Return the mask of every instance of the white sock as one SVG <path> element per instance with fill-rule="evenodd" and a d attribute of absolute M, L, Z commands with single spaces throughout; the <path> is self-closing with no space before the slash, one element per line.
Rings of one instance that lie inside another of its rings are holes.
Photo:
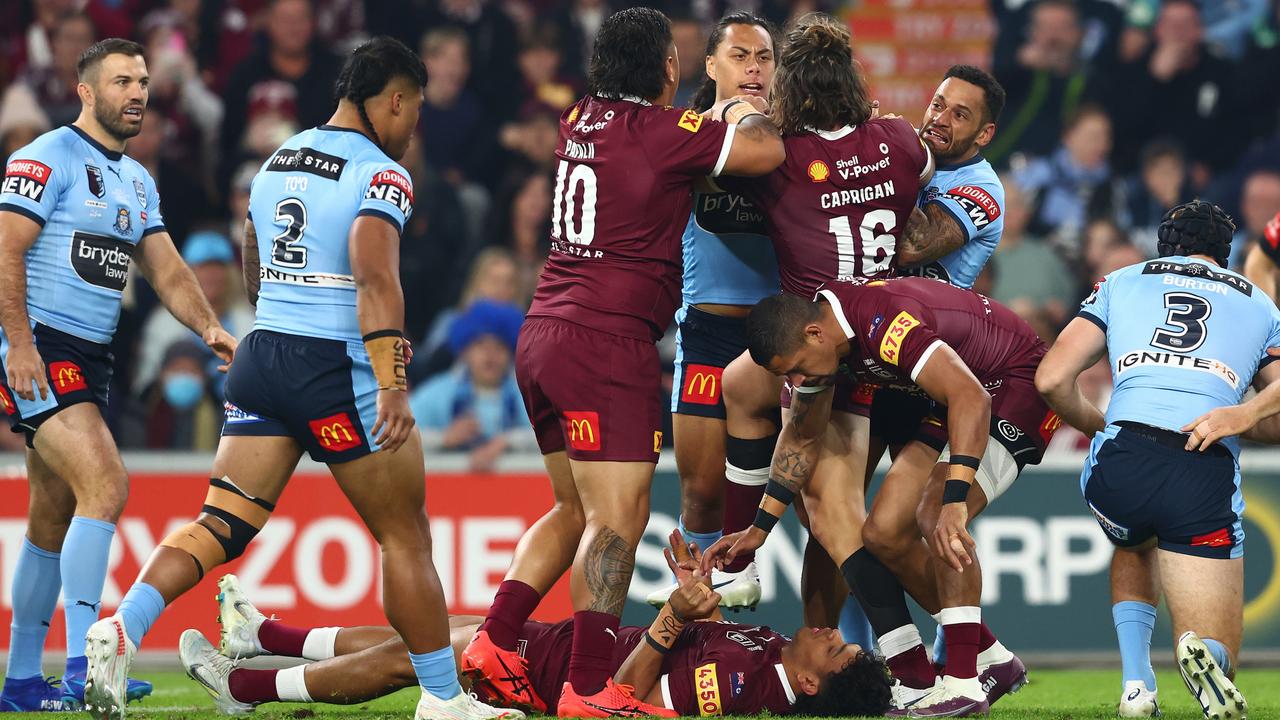
<path fill-rule="evenodd" d="M 878 644 L 883 654 L 886 659 L 895 657 L 919 645 L 923 645 L 922 639 L 915 624 L 901 626 L 878 638 Z"/>
<path fill-rule="evenodd" d="M 1005 663 L 1012 659 L 1012 653 L 997 640 L 992 646 L 980 652 L 977 657 L 977 663 L 980 668 L 996 664 Z"/>
<path fill-rule="evenodd" d="M 972 678 L 962 679 L 947 675 L 943 679 L 950 689 L 971 699 L 982 699 L 986 697 L 986 693 L 982 689 L 977 677 Z"/>
<path fill-rule="evenodd" d="M 275 679 L 277 694 L 281 701 L 304 702 L 308 703 L 313 701 L 307 690 L 304 676 L 306 665 L 299 665 L 278 671 Z"/>
<path fill-rule="evenodd" d="M 329 659 L 335 657 L 335 649 L 336 639 L 341 627 L 324 627 L 311 629 L 305 639 L 302 651 L 302 657 L 307 660 L 316 661 Z"/>

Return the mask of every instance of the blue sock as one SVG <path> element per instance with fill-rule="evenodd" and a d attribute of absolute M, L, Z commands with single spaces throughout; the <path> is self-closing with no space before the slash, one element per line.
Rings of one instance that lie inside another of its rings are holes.
<path fill-rule="evenodd" d="M 68 658 L 84 656 L 85 635 L 89 627 L 98 619 L 101 596 L 106 577 L 109 552 L 115 528 L 114 524 L 75 515 L 72 520 L 64 541 L 60 561 L 60 568 L 63 585 L 67 651 Z"/>
<path fill-rule="evenodd" d="M 1122 660 L 1122 684 L 1131 681 L 1143 681 L 1149 691 L 1156 691 L 1156 680 L 1150 658 L 1151 637 L 1156 619 L 1156 608 L 1148 603 L 1137 601 L 1121 601 L 1113 605 L 1112 613 Z"/>
<path fill-rule="evenodd" d="M 6 678 L 21 679 L 42 676 L 41 660 L 45 639 L 61 588 L 61 579 L 58 553 L 41 549 L 24 538 L 14 573 L 12 592 L 12 614 L 11 638 L 6 671 Z"/>
<path fill-rule="evenodd" d="M 126 634 L 136 647 L 140 647 L 142 639 L 165 608 L 165 603 L 160 593 L 151 585 L 141 582 L 136 582 L 128 591 L 116 612 L 123 619 Z"/>
<path fill-rule="evenodd" d="M 943 626 L 938 623 L 933 648 L 933 659 L 934 663 L 944 665 L 946 664 L 946 646 Z"/>
<path fill-rule="evenodd" d="M 840 615 L 838 624 L 841 635 L 846 643 L 856 643 L 870 653 L 875 646 L 875 636 L 863 610 L 857 599 L 850 594 L 846 599 Z"/>
<path fill-rule="evenodd" d="M 441 700 L 448 700 L 460 694 L 461 688 L 458 681 L 452 647 L 447 646 L 438 650 L 422 654 L 408 653 L 420 686 Z"/>
<path fill-rule="evenodd" d="M 691 531 L 685 528 L 682 515 L 678 523 L 678 528 L 685 539 L 687 543 L 696 544 L 700 550 L 704 551 L 721 538 L 723 534 L 721 529 L 710 532 L 701 533 Z"/>
<path fill-rule="evenodd" d="M 1223 644 L 1215 639 L 1209 638 L 1202 638 L 1202 642 L 1206 645 L 1213 659 L 1225 675 L 1230 674 L 1232 667 L 1229 653 Z"/>

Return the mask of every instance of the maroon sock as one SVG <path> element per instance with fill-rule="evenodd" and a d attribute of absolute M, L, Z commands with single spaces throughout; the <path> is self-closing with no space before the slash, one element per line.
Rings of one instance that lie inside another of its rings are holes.
<path fill-rule="evenodd" d="M 279 670 L 271 669 L 266 670 L 237 668 L 231 672 L 228 678 L 228 687 L 233 698 L 241 702 L 255 705 L 262 703 L 279 701 L 276 686 L 276 676 Z"/>
<path fill-rule="evenodd" d="M 762 497 L 777 439 L 777 435 L 755 439 L 745 439 L 729 436 L 726 442 L 726 486 L 723 530 L 725 535 L 747 529 L 753 524 Z M 756 558 L 753 552 L 739 555 L 734 561 L 725 567 L 726 572 L 739 572 Z M 756 482 L 761 484 L 745 484 L 737 480 Z"/>
<path fill-rule="evenodd" d="M 929 661 L 928 655 L 923 644 L 919 644 L 906 651 L 885 660 L 894 677 L 908 687 L 916 689 L 922 689 L 932 687 L 936 679 L 935 671 Z"/>
<path fill-rule="evenodd" d="M 979 634 L 978 652 L 980 653 L 985 651 L 992 647 L 997 641 L 997 639 L 988 626 L 984 622 L 980 624 Z"/>
<path fill-rule="evenodd" d="M 490 638 L 497 646 L 507 650 L 515 650 L 521 629 L 541 600 L 540 595 L 529 585 L 517 580 L 504 580 L 500 585 L 487 617 L 479 629 L 487 632 Z"/>
<path fill-rule="evenodd" d="M 275 655 L 302 658 L 306 638 L 311 629 L 288 626 L 281 622 L 273 620 L 264 620 L 258 631 L 258 640 L 263 649 Z"/>
<path fill-rule="evenodd" d="M 568 667 L 568 679 L 577 693 L 582 696 L 594 695 L 602 690 L 615 669 L 613 665 L 613 656 L 620 619 L 612 614 L 592 611 L 579 611 L 574 613 L 572 651 Z"/>
<path fill-rule="evenodd" d="M 964 623 L 944 624 L 944 631 L 946 650 L 946 675 L 962 679 L 977 677 L 976 662 L 981 631 L 979 623 Z"/>

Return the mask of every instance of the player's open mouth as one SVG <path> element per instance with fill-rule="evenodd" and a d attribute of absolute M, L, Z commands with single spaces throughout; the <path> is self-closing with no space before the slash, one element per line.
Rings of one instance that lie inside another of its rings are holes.
<path fill-rule="evenodd" d="M 756 95 L 758 96 L 762 94 L 763 90 L 763 85 L 759 83 L 745 83 L 739 85 L 739 89 L 745 94 Z"/>
<path fill-rule="evenodd" d="M 925 132 L 925 137 L 930 139 L 939 144 L 944 145 L 949 143 L 949 137 L 944 136 L 934 129 L 930 129 Z"/>
<path fill-rule="evenodd" d="M 142 119 L 143 111 L 142 107 L 138 106 L 127 108 L 122 113 L 125 117 Z"/>

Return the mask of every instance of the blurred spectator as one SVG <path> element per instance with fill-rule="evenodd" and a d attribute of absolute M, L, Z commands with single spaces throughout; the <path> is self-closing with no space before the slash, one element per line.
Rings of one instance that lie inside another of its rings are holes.
<path fill-rule="evenodd" d="M 547 253 L 547 244 L 549 240 L 552 191 L 550 175 L 535 171 L 514 187 L 514 193 L 500 204 L 489 232 L 488 244 L 509 248 L 517 267 L 519 301 L 523 306 L 531 298 Z"/>
<path fill-rule="evenodd" d="M 148 14 L 139 27 L 139 35 L 145 42 L 150 79 L 148 108 L 164 110 L 173 121 L 173 140 L 164 147 L 166 155 L 185 164 L 188 169 L 201 168 L 210 171 L 200 173 L 202 178 L 212 179 L 212 170 L 216 165 L 219 132 L 221 127 L 223 111 L 222 99 L 211 91 L 198 71 L 195 57 L 189 47 L 195 31 L 187 24 L 194 21 L 194 17 L 173 8 Z"/>
<path fill-rule="evenodd" d="M 671 30 L 674 43 L 680 63 L 679 87 L 672 104 L 677 107 L 688 107 L 705 74 L 705 54 L 707 39 L 702 24 L 693 16 L 676 16 L 671 18 Z"/>
<path fill-rule="evenodd" d="M 1237 102 L 1238 118 L 1244 126 L 1246 137 L 1250 140 L 1272 137 L 1280 127 L 1280 96 L 1273 92 L 1260 92 L 1259 89 L 1273 85 L 1280 76 L 1280 2 L 1273 2 L 1271 12 L 1259 22 L 1251 36 L 1242 62 L 1236 68 L 1234 96 Z"/>
<path fill-rule="evenodd" d="M 1040 238 L 1028 236 L 1026 232 L 1030 219 L 1030 208 L 1023 191 L 1013 181 L 1005 181 L 1004 228 L 1000 243 L 992 260 L 996 271 L 992 296 L 1028 321 L 1041 337 L 1050 340 L 1073 312 L 1077 296 L 1077 285 L 1070 271 L 1057 254 Z"/>
<path fill-rule="evenodd" d="M 253 310 L 243 297 L 237 277 L 239 271 L 228 239 L 217 231 L 204 231 L 191 234 L 183 247 L 183 260 L 191 267 L 202 290 L 224 327 L 237 338 L 243 338 L 252 327 L 255 318 Z M 147 320 L 141 334 L 141 344 L 135 367 L 133 382 L 134 395 L 142 395 L 154 381 L 163 364 L 162 358 L 167 349 L 179 342 L 202 342 L 199 337 L 175 318 L 163 307 L 157 307 Z M 200 365 L 203 379 L 219 390 L 225 376 L 217 371 L 218 362 L 215 356 L 201 345 L 196 345 L 203 357 Z"/>
<path fill-rule="evenodd" d="M 187 162 L 164 154 L 164 150 L 174 142 L 174 129 L 169 117 L 160 109 L 148 108 L 139 134 L 129 140 L 127 146 L 128 155 L 142 165 L 155 180 L 161 199 L 166 228 L 176 242 L 181 243 L 194 223 L 211 219 L 211 205 L 204 180 Z"/>
<path fill-rule="evenodd" d="M 1271 9 L 1271 0 L 1200 0 L 1199 4 L 1205 29 L 1204 34 L 1205 41 L 1214 54 L 1232 61 L 1238 61 L 1243 57 L 1252 31 Z"/>
<path fill-rule="evenodd" d="M 478 96 L 486 108 L 499 123 L 513 117 L 518 107 L 519 95 L 512 92 L 512 79 L 517 76 L 516 55 L 519 46 L 516 28 L 499 3 L 488 0 L 432 0 L 428 3 L 423 24 L 427 29 L 445 25 L 455 25 L 462 28 L 469 38 L 470 63 L 471 71 L 468 87 Z"/>
<path fill-rule="evenodd" d="M 533 450 L 536 445 L 516 380 L 512 360 L 524 314 L 517 306 L 480 299 L 472 305 L 452 323 L 448 340 L 451 351 L 460 359 L 452 369 L 433 377 L 412 392 L 409 405 L 422 432 L 424 449 L 465 451 L 470 454 L 471 470 L 479 472 L 491 471 L 499 455 L 508 450 Z"/>
<path fill-rule="evenodd" d="M 426 161 L 456 188 L 475 178 L 487 184 L 495 180 L 498 170 L 497 144 L 494 138 L 495 127 L 489 120 L 478 98 L 466 87 L 470 73 L 469 42 L 466 34 L 460 28 L 446 26 L 430 30 L 422 38 L 420 51 L 429 76 L 420 118 L 419 135 Z"/>
<path fill-rule="evenodd" d="M 236 170 L 232 178 L 229 201 L 230 216 L 227 236 L 230 240 L 235 253 L 243 262 L 244 230 L 249 210 L 249 196 L 252 183 L 262 164 L 255 160 L 250 160 L 241 164 Z"/>
<path fill-rule="evenodd" d="M 1154 30 L 1154 47 L 1138 60 L 1120 65 L 1115 75 L 1108 103 L 1116 126 L 1117 152 L 1114 162 L 1122 171 L 1136 166 L 1138 151 L 1149 137 L 1173 136 L 1186 148 L 1190 160 L 1199 166 L 1192 171 L 1193 186 L 1200 190 L 1208 181 L 1208 168 L 1220 169 L 1229 166 L 1236 156 L 1240 139 L 1232 131 L 1230 100 L 1232 70 L 1229 64 L 1212 56 L 1203 42 L 1204 30 L 1197 5 L 1191 0 L 1164 0 Z"/>
<path fill-rule="evenodd" d="M 1070 0 L 1040 0 L 1032 9 L 1025 42 L 1012 57 L 1007 58 L 994 68 L 994 73 L 1006 91 L 1007 101 L 1000 130 L 983 154 L 996 166 L 1003 165 L 1015 148 L 1034 157 L 1050 154 L 1062 135 L 1064 120 L 1073 115 L 1084 97 L 1090 80 L 1088 67 L 1081 60 L 1081 44 L 1084 36 L 1078 7 Z"/>
<path fill-rule="evenodd" d="M 1082 288 L 1087 289 L 1104 274 L 1101 270 L 1110 251 L 1128 242 L 1124 231 L 1110 218 L 1102 218 L 1089 223 L 1082 236 L 1079 255 L 1069 256 L 1073 260 L 1079 259 L 1083 275 L 1079 278 Z M 1088 293 L 1077 293 L 1080 298 Z"/>
<path fill-rule="evenodd" d="M 585 78 L 589 59 L 597 32 L 604 19 L 613 11 L 604 0 L 570 0 L 552 17 L 560 28 L 560 34 L 563 41 L 564 66 L 566 70 L 581 78 Z"/>
<path fill-rule="evenodd" d="M 156 450 L 181 450 L 211 452 L 216 449 L 222 425 L 223 408 L 219 393 L 215 396 L 210 387 L 205 368 L 208 353 L 202 344 L 186 340 L 181 340 L 164 348 L 156 379 L 140 398 L 141 414 L 134 414 L 122 440 L 122 444 Z"/>
<path fill-rule="evenodd" d="M 457 305 L 438 314 L 415 355 L 415 362 L 408 367 L 412 379 L 427 376 L 450 366 L 455 361 L 455 356 L 449 345 L 454 323 L 476 302 L 486 300 L 504 304 L 514 304 L 519 295 L 519 288 L 516 263 L 509 252 L 500 248 L 487 248 L 479 253 L 472 265 Z"/>
<path fill-rule="evenodd" d="M 233 72 L 224 93 L 225 113 L 220 143 L 222 167 L 219 187 L 225 189 L 233 171 L 245 157 L 240 145 L 248 134 L 252 146 L 259 150 L 266 146 L 268 153 L 291 134 L 285 127 L 287 119 L 294 130 L 319 125 L 329 118 L 334 108 L 333 87 L 342 63 L 315 40 L 315 26 L 310 2 L 306 0 L 271 0 L 266 17 L 265 32 L 259 39 L 258 47 Z M 247 133 L 254 121 L 267 124 L 267 129 L 260 133 Z"/>
<path fill-rule="evenodd" d="M 25 70 L 37 72 L 47 69 L 53 64 L 54 58 L 53 40 L 56 30 L 63 19 L 76 13 L 79 0 L 29 0 L 25 1 L 0 3 L 0 17 L 7 21 L 1 30 L 6 36 L 3 51 L 3 66 L 0 70 L 0 82 L 8 83 L 14 79 L 19 71 Z M 23 28 L 20 23 L 29 23 Z"/>
<path fill-rule="evenodd" d="M 1127 210 L 1130 227 L 1129 238 L 1150 258 L 1157 255 L 1157 229 L 1165 213 L 1176 205 L 1190 199 L 1185 158 L 1181 147 L 1174 140 L 1158 138 L 1147 144 L 1142 151 L 1139 173 L 1129 180 L 1127 194 Z"/>
<path fill-rule="evenodd" d="M 82 105 L 77 92 L 78 79 L 76 69 L 79 57 L 96 39 L 94 26 L 89 17 L 81 12 L 66 16 L 58 22 L 52 34 L 50 63 L 41 65 L 29 65 L 20 74 L 17 81 L 29 87 L 54 127 L 70 123 L 78 117 Z"/>
<path fill-rule="evenodd" d="M 565 110 L 578 99 L 584 88 L 574 79 L 561 73 L 562 62 L 561 44 L 556 27 L 545 23 L 540 23 L 528 29 L 523 37 L 517 61 L 524 84 L 525 100 L 539 103 L 548 107 Z"/>
<path fill-rule="evenodd" d="M 1241 270 L 1244 264 L 1244 260 L 1252 246 L 1261 238 L 1268 222 L 1280 212 L 1280 172 L 1269 170 L 1260 170 L 1249 175 L 1245 181 L 1241 195 L 1239 216 L 1235 218 L 1237 227 L 1232 243 L 1229 265 L 1232 269 Z"/>
<path fill-rule="evenodd" d="M 1082 34 L 1080 45 L 1080 59 L 1097 70 L 1109 67 L 1115 62 L 1118 40 L 1125 25 L 1125 15 L 1118 3 L 1111 0 L 1075 0 L 1073 3 L 1076 9 Z M 993 49 L 993 67 L 1005 67 L 1010 65 L 1025 42 L 1031 20 L 1038 4 L 1035 0 L 991 0 L 990 5 L 997 24 L 997 34 Z"/>
<path fill-rule="evenodd" d="M 41 109 L 30 88 L 20 83 L 13 83 L 8 87 L 0 101 L 0 154 L 5 160 L 18 149 L 27 145 L 40 135 L 51 129 L 49 118 Z"/>
<path fill-rule="evenodd" d="M 1065 128 L 1061 146 L 1048 157 L 1034 158 L 1013 171 L 1013 179 L 1027 194 L 1031 211 L 1030 234 L 1045 237 L 1062 248 L 1070 256 L 1079 252 L 1073 246 L 1080 231 L 1089 220 L 1099 217 L 1112 216 L 1123 209 L 1123 197 L 1119 181 L 1113 180 L 1108 158 L 1112 148 L 1111 123 L 1105 111 L 1095 105 L 1085 105 L 1077 112 Z"/>
<path fill-rule="evenodd" d="M 1097 271 L 1097 277 L 1102 278 L 1118 269 L 1142 262 L 1148 259 L 1137 247 L 1125 240 L 1103 251 Z"/>

